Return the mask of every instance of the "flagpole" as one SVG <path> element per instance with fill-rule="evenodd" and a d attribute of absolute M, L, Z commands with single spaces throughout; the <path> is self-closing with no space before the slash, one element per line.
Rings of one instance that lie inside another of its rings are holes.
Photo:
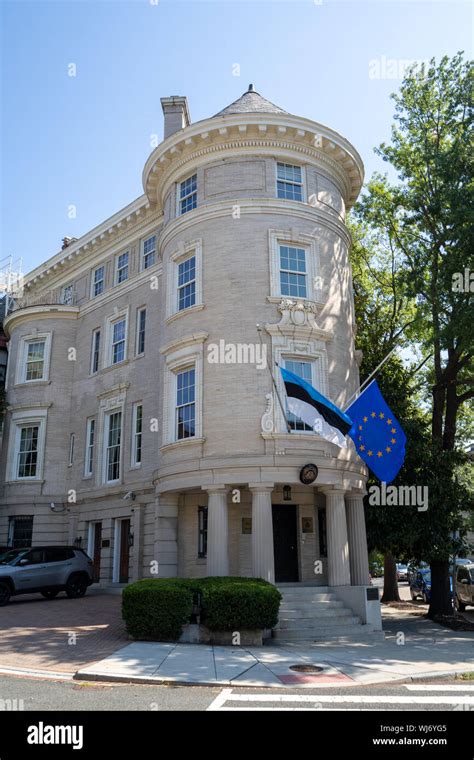
<path fill-rule="evenodd" d="M 349 400 L 346 404 L 344 411 L 345 412 L 350 405 L 353 399 L 357 397 L 368 384 L 394 352 L 398 346 L 394 346 L 391 350 L 379 364 L 373 372 L 369 376 L 359 387 L 352 395 Z"/>
<path fill-rule="evenodd" d="M 275 389 L 276 394 L 287 428 L 287 432 L 291 433 L 291 428 L 287 418 L 286 410 L 282 402 L 279 391 L 274 378 L 272 370 L 269 363 L 267 361 L 267 367 L 269 371 L 274 389 Z M 262 339 L 261 333 L 262 329 L 260 325 L 257 323 L 256 328 L 258 332 L 261 345 L 264 346 Z M 275 363 L 278 368 L 278 365 L 275 361 Z"/>

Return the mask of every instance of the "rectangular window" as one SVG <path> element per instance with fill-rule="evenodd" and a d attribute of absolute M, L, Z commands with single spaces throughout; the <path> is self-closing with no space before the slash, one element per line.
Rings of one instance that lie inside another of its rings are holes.
<path fill-rule="evenodd" d="M 283 163 L 277 163 L 277 197 L 283 199 L 299 201 L 303 201 L 302 187 L 303 189 L 302 172 L 301 167 Z"/>
<path fill-rule="evenodd" d="M 142 439 L 143 417 L 143 409 L 142 404 L 135 404 L 133 408 L 133 419 L 132 426 L 133 431 L 132 452 L 132 466 L 137 466 L 141 464 L 142 460 Z"/>
<path fill-rule="evenodd" d="M 207 545 L 208 507 L 198 507 L 198 558 L 207 558 Z"/>
<path fill-rule="evenodd" d="M 91 375 L 97 372 L 99 368 L 100 342 L 100 336 L 101 334 L 99 328 L 93 332 L 92 337 L 92 343 L 91 366 Z"/>
<path fill-rule="evenodd" d="M 93 271 L 92 293 L 92 297 L 96 297 L 104 292 L 105 284 L 105 268 L 106 267 L 102 266 Z"/>
<path fill-rule="evenodd" d="M 280 288 L 282 296 L 290 296 L 303 298 L 307 298 L 306 249 L 285 245 L 280 245 Z"/>
<path fill-rule="evenodd" d="M 74 458 L 75 434 L 71 434 L 70 437 L 69 458 L 69 465 L 72 466 Z"/>
<path fill-rule="evenodd" d="M 180 311 L 195 305 L 196 301 L 196 259 L 194 255 L 179 264 L 178 269 L 178 310 Z"/>
<path fill-rule="evenodd" d="M 72 284 L 65 286 L 62 290 L 61 298 L 62 304 L 67 305 L 73 305 L 74 300 L 73 285 Z"/>
<path fill-rule="evenodd" d="M 20 428 L 20 436 L 19 447 L 17 457 L 17 479 L 30 478 L 34 478 L 37 476 L 38 460 L 38 449 L 39 425 L 32 425 L 26 426 Z"/>
<path fill-rule="evenodd" d="M 31 547 L 33 531 L 33 515 L 19 515 L 14 517 L 9 517 L 8 540 L 8 547 L 13 548 Z"/>
<path fill-rule="evenodd" d="M 87 421 L 86 436 L 85 467 L 85 476 L 90 476 L 93 472 L 94 451 L 95 441 L 95 419 L 90 419 Z"/>
<path fill-rule="evenodd" d="M 312 385 L 312 367 L 311 362 L 294 360 L 285 360 L 285 368 Z M 307 425 L 299 418 L 287 410 L 287 419 L 291 429 L 295 431 L 312 431 L 312 428 Z"/>
<path fill-rule="evenodd" d="M 176 439 L 181 440 L 195 436 L 195 369 L 193 368 L 177 373 L 177 382 L 176 413 Z"/>
<path fill-rule="evenodd" d="M 180 183 L 179 206 L 180 214 L 183 214 L 197 207 L 197 174 L 195 174 Z"/>
<path fill-rule="evenodd" d="M 140 308 L 137 313 L 137 339 L 136 354 L 139 355 L 143 354 L 145 350 L 145 343 L 146 321 L 146 308 Z"/>
<path fill-rule="evenodd" d="M 126 318 L 122 318 L 112 324 L 112 334 L 111 357 L 111 364 L 113 365 L 118 363 L 124 361 L 126 354 Z"/>
<path fill-rule="evenodd" d="M 116 257 L 116 265 L 115 284 L 117 285 L 127 280 L 129 275 L 129 253 L 128 251 L 121 254 Z"/>
<path fill-rule="evenodd" d="M 322 559 L 327 557 L 327 539 L 326 516 L 326 508 L 318 508 L 318 521 L 319 543 L 319 555 Z"/>
<path fill-rule="evenodd" d="M 120 477 L 121 438 L 121 428 L 122 412 L 115 412 L 107 415 L 106 456 L 106 481 L 110 483 L 118 481 Z"/>
<path fill-rule="evenodd" d="M 26 343 L 26 363 L 25 382 L 40 380 L 44 379 L 45 347 L 46 344 L 44 340 L 31 340 Z"/>
<path fill-rule="evenodd" d="M 156 245 L 156 234 L 143 241 L 142 260 L 142 269 L 145 270 L 150 267 L 155 263 Z"/>

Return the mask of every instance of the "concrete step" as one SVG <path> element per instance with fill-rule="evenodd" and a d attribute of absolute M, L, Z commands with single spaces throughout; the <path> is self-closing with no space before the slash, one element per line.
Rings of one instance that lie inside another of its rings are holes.
<path fill-rule="evenodd" d="M 342 626 L 361 625 L 359 617 L 350 614 L 343 616 L 318 619 L 278 620 L 277 630 L 294 631 L 310 631 L 324 629 L 340 628 Z"/>
<path fill-rule="evenodd" d="M 287 594 L 282 596 L 281 603 L 297 601 L 298 602 L 312 602 L 333 601 L 337 601 L 337 597 L 333 594 L 325 593 L 317 593 L 313 592 L 307 595 L 297 594 Z"/>
<path fill-rule="evenodd" d="M 309 621 L 316 622 L 327 619 L 331 620 L 336 618 L 338 619 L 352 617 L 353 613 L 346 608 L 338 608 L 334 610 L 326 610 L 314 615 L 306 613 L 303 611 L 296 611 L 297 613 L 301 612 L 304 614 L 289 614 L 288 611 L 280 611 L 279 622 L 281 625 L 285 620 L 285 623 L 292 622 L 296 626 L 303 623 L 303 621 Z"/>
<path fill-rule="evenodd" d="M 283 596 L 288 595 L 310 595 L 314 593 L 334 593 L 333 589 L 329 587 L 325 586 L 302 586 L 284 587 L 278 586 L 277 588 Z"/>
<path fill-rule="evenodd" d="M 280 611 L 288 611 L 292 610 L 297 611 L 307 611 L 316 615 L 318 612 L 331 609 L 336 609 L 344 607 L 343 602 L 338 600 L 306 601 L 288 600 L 280 603 Z"/>
<path fill-rule="evenodd" d="M 297 630 L 279 629 L 274 629 L 273 634 L 273 639 L 280 642 L 290 641 L 311 641 L 321 639 L 332 639 L 335 637 L 349 637 L 363 635 L 363 626 L 359 623 L 350 623 L 342 625 L 322 626 L 311 628 L 301 628 Z"/>
<path fill-rule="evenodd" d="M 346 633 L 337 634 L 333 632 L 331 634 L 321 633 L 311 638 L 286 638 L 283 632 L 280 632 L 280 637 L 274 637 L 267 642 L 273 646 L 284 646 L 290 648 L 300 649 L 311 645 L 319 641 L 329 641 L 335 645 L 346 644 L 348 645 L 370 641 L 384 640 L 385 636 L 382 631 L 366 631 L 362 625 L 358 630 L 348 634 Z"/>

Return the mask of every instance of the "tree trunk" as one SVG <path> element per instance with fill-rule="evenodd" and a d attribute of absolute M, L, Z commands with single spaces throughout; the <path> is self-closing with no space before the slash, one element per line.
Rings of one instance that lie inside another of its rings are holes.
<path fill-rule="evenodd" d="M 443 449 L 450 451 L 454 449 L 455 445 L 456 428 L 458 408 L 458 401 L 455 383 L 450 383 L 447 388 L 446 399 L 445 419 L 443 439 Z"/>
<path fill-rule="evenodd" d="M 443 419 L 445 404 L 445 386 L 438 384 L 432 388 L 433 403 L 432 416 L 432 435 L 433 441 L 437 441 L 441 444 L 442 440 L 443 424 Z"/>
<path fill-rule="evenodd" d="M 392 601 L 399 602 L 400 600 L 398 589 L 398 585 L 396 565 L 395 557 L 388 551 L 384 556 L 384 584 L 383 595 L 381 600 L 383 603 Z"/>
<path fill-rule="evenodd" d="M 431 562 L 431 599 L 427 617 L 433 618 L 438 615 L 445 615 L 449 616 L 453 615 L 453 606 L 451 598 L 449 572 L 450 566 L 448 560 L 437 560 Z"/>

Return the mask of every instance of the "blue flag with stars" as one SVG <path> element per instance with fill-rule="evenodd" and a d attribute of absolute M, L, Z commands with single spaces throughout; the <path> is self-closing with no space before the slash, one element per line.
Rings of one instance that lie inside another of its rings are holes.
<path fill-rule="evenodd" d="M 391 411 L 383 397 L 375 379 L 348 408 L 345 413 L 353 420 L 353 424 L 348 433 L 355 445 L 358 454 L 380 481 L 390 483 L 396 476 L 404 463 L 406 437 L 400 424 Z"/>

